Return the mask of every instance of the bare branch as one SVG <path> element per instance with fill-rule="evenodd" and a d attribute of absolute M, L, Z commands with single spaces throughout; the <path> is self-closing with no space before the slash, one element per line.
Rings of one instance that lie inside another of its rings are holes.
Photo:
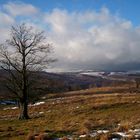
<path fill-rule="evenodd" d="M 16 95 L 19 100 L 23 103 L 26 104 L 24 107 L 26 107 L 26 111 L 24 111 L 26 117 L 28 116 L 27 113 L 27 106 L 28 93 L 31 85 L 29 80 L 30 78 L 31 71 L 37 71 L 47 67 L 49 63 L 51 63 L 55 61 L 55 60 L 49 57 L 49 56 L 52 51 L 52 45 L 47 43 L 46 44 L 45 36 L 43 31 L 36 31 L 31 27 L 26 26 L 26 24 L 22 24 L 18 26 L 12 26 L 11 33 L 11 38 L 6 41 L 5 44 L 2 44 L 0 50 L 0 60 L 1 68 L 9 73 L 7 80 L 10 84 L 6 85 L 9 90 Z"/>

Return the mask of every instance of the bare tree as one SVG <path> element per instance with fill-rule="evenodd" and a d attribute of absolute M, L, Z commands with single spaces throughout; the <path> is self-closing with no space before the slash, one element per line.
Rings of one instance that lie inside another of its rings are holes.
<path fill-rule="evenodd" d="M 20 113 L 19 118 L 20 119 L 27 119 L 29 118 L 28 113 L 28 97 L 30 90 L 30 84 L 29 79 L 33 71 L 39 71 L 47 67 L 49 63 L 55 61 L 48 56 L 51 52 L 52 45 L 46 43 L 45 44 L 46 40 L 44 32 L 40 31 L 36 31 L 33 27 L 29 27 L 25 24 L 23 22 L 23 24 L 16 26 L 12 26 L 11 31 L 10 39 L 6 40 L 4 44 L 1 44 L 0 53 L 0 60 L 1 68 L 6 71 L 8 75 L 7 79 L 8 81 L 6 85 L 9 90 L 16 96 L 19 102 Z"/>

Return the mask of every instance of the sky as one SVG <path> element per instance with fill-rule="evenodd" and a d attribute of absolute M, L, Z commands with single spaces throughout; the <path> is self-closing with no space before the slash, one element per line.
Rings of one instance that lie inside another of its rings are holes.
<path fill-rule="evenodd" d="M 24 23 L 38 29 L 45 31 L 47 36 L 47 41 L 53 45 L 54 49 L 53 57 L 57 58 L 58 61 L 50 65 L 48 71 L 52 71 L 56 72 L 60 71 L 87 70 L 98 70 L 121 71 L 140 70 L 140 20 L 139 16 L 140 10 L 140 0 L 20 0 L 0 0 L 0 42 L 4 42 L 9 36 L 11 26 L 17 24 Z"/>

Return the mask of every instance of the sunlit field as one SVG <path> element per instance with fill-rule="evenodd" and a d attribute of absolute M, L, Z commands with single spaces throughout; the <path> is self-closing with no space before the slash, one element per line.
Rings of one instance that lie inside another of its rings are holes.
<path fill-rule="evenodd" d="M 81 135 L 88 134 L 95 130 L 102 130 L 117 131 L 121 125 L 122 129 L 126 130 L 140 128 L 140 93 L 132 92 L 134 93 L 129 93 L 128 87 L 106 87 L 100 88 L 90 89 L 72 92 L 66 93 L 57 94 L 57 96 L 53 94 L 46 96 L 49 99 L 42 99 L 42 101 L 30 106 L 29 108 L 30 116 L 33 119 L 26 120 L 21 121 L 17 120 L 18 116 L 18 109 L 10 106 L 1 106 L 0 114 L 0 139 L 7 140 L 21 140 L 26 138 L 29 133 L 47 133 L 51 136 L 49 137 L 58 138 L 68 135 L 78 137 Z"/>

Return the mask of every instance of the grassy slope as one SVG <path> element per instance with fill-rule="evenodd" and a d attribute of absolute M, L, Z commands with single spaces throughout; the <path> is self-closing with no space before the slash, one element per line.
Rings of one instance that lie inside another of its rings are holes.
<path fill-rule="evenodd" d="M 20 140 L 24 139 L 27 134 L 32 131 L 33 132 L 50 131 L 55 132 L 56 135 L 65 135 L 65 133 L 70 133 L 72 132 L 80 134 L 87 133 L 91 130 L 96 129 L 112 129 L 116 128 L 118 123 L 128 123 L 130 128 L 133 127 L 140 127 L 140 120 L 139 116 L 140 112 L 140 93 L 129 93 L 127 88 L 109 88 L 105 88 L 91 89 L 84 91 L 71 92 L 66 94 L 59 94 L 63 99 L 52 99 L 46 100 L 45 104 L 34 107 L 29 108 L 32 119 L 25 121 L 20 121 L 15 118 L 18 116 L 18 110 L 0 110 L 0 139 L 7 140 Z"/>

